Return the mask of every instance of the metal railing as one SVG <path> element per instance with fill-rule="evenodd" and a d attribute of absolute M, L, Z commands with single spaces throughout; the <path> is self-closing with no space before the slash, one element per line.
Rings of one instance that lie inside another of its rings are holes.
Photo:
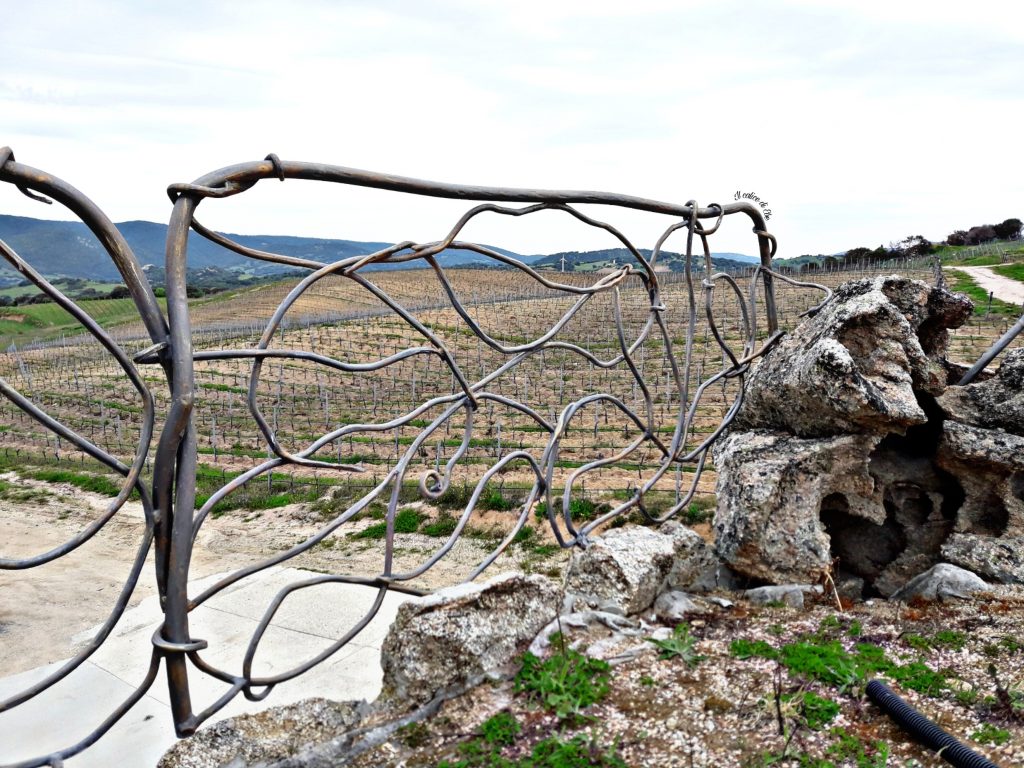
<path fill-rule="evenodd" d="M 406 584 L 435 565 L 457 542 L 488 481 L 514 462 L 526 467 L 532 482 L 511 531 L 473 570 L 474 579 L 510 545 L 537 501 L 545 500 L 548 524 L 561 547 L 586 546 L 590 533 L 614 518 L 635 511 L 654 521 L 671 518 L 690 503 L 712 444 L 735 416 L 742 399 L 741 387 L 716 427 L 692 446 L 687 442 L 701 398 L 716 381 L 741 380 L 751 363 L 780 338 L 773 281 L 828 289 L 773 273 L 775 244 L 756 205 L 743 201 L 699 207 L 695 201 L 677 204 L 607 193 L 494 188 L 438 183 L 320 164 L 279 160 L 276 156 L 224 168 L 168 190 L 173 203 L 166 248 L 166 314 L 125 238 L 96 205 L 65 181 L 20 163 L 7 148 L 0 150 L 0 179 L 36 199 L 61 203 L 90 228 L 120 271 L 152 345 L 130 356 L 109 333 L 2 241 L 0 256 L 77 320 L 115 361 L 140 398 L 141 424 L 133 460 L 124 462 L 43 410 L 7 381 L 0 379 L 0 394 L 55 435 L 123 477 L 120 491 L 101 516 L 60 546 L 28 558 L 0 558 L 0 570 L 45 567 L 89 541 L 137 494 L 145 515 L 144 531 L 129 575 L 108 618 L 75 657 L 0 705 L 0 716 L 67 678 L 104 643 L 125 611 L 152 549 L 163 622 L 154 636 L 148 672 L 128 698 L 110 706 L 109 715 L 85 737 L 59 751 L 15 764 L 21 766 L 57 765 L 93 744 L 146 694 L 164 668 L 177 735 L 187 736 L 239 694 L 250 700 L 263 700 L 277 684 L 304 674 L 351 640 L 375 616 L 388 590 L 420 593 Z M 239 194 L 266 180 L 303 179 L 477 202 L 437 243 L 400 242 L 371 254 L 330 263 L 254 250 L 204 227 L 195 217 L 199 203 Z M 197 535 L 216 504 L 237 489 L 284 466 L 333 473 L 356 473 L 364 467 L 317 458 L 318 449 L 357 431 L 385 431 L 412 425 L 420 430 L 383 479 L 301 544 L 233 573 L 194 596 L 188 592 L 190 558 Z M 452 373 L 453 392 L 428 399 L 402 415 L 377 422 L 343 424 L 294 451 L 284 447 L 256 394 L 267 360 L 300 360 L 331 372 L 362 375 L 420 356 L 432 357 Z M 189 614 L 233 583 L 308 551 L 379 499 L 388 499 L 382 570 L 370 576 L 320 575 L 284 587 L 265 610 L 240 670 L 219 669 L 203 656 L 208 643 L 190 632 Z M 435 432 L 456 420 L 465 425 L 460 443 L 445 464 L 421 472 L 417 482 L 422 499 L 437 500 L 447 489 L 474 436 L 474 415 L 483 402 L 513 409 L 547 436 L 543 451 L 513 450 L 495 459 L 482 474 L 452 533 L 420 566 L 402 573 L 394 569 L 395 517 L 413 458 Z M 309 271 L 278 306 L 255 346 L 194 350 L 187 291 L 187 249 L 190 230 L 245 257 Z M 375 362 L 353 363 L 310 350 L 275 347 L 275 335 L 290 307 L 327 276 L 344 279 L 368 292 L 423 340 Z M 242 360 L 251 365 L 247 406 L 268 447 L 268 459 L 227 482 L 196 509 L 197 436 L 194 422 L 196 361 Z M 519 217 L 552 210 L 610 234 L 634 259 L 582 285 L 536 269 L 490 247 L 458 239 L 465 226 L 480 214 Z M 506 344 L 488 334 L 460 298 L 437 256 L 448 248 L 474 252 L 572 301 L 570 308 L 539 337 L 526 343 Z M 330 582 L 362 585 L 377 592 L 371 607 L 346 635 L 309 660 L 275 676 L 257 676 L 251 665 L 266 628 L 283 601 L 296 591 Z M 521 400 L 495 391 L 493 383 L 536 354 L 553 350 L 580 357 L 595 368 L 626 370 L 642 396 L 638 409 L 611 393 L 594 392 L 571 402 L 553 420 Z M 505 361 L 484 377 L 471 381 L 457 355 L 434 330 L 363 274 L 369 264 L 411 262 L 430 267 L 466 329 Z M 599 401 L 639 432 L 612 454 L 583 464 L 567 474 L 561 499 L 552 499 L 561 443 L 577 412 Z M 641 449 L 655 452 L 656 466 L 630 496 L 594 520 L 574 522 L 571 506 L 574 490 L 590 472 L 622 462 Z M 709 241 L 724 219 L 738 214 L 750 217 L 761 257 L 745 291 L 733 276 L 713 270 Z M 656 264 L 665 241 L 675 232 L 685 233 L 685 338 L 679 351 L 668 328 Z M 669 435 L 652 429 L 653 396 L 635 360 L 637 350 L 652 337 L 664 348 L 679 411 Z M 558 335 L 575 315 L 598 295 L 612 302 L 617 349 L 604 357 Z M 665 216 L 668 222 L 648 259 L 618 229 L 579 210 L 581 204 L 627 208 Z M 690 488 L 661 516 L 651 513 L 644 497 L 661 479 L 685 463 L 694 466 Z M 721 352 L 722 365 L 691 389 L 694 336 L 699 314 Z M 741 332 L 726 339 L 715 322 L 714 291 L 727 291 L 742 308 Z M 190 675 L 209 675 L 227 684 L 227 693 L 199 711 L 192 701 Z M 639 281 L 644 319 L 631 334 L 623 320 L 620 291 L 630 281 Z M 162 413 L 142 371 L 147 366 L 161 367 L 170 404 Z M 768 333 L 757 331 L 760 293 Z M 690 266 L 695 257 L 704 265 L 699 280 Z M 423 415 L 439 412 L 422 426 Z"/>

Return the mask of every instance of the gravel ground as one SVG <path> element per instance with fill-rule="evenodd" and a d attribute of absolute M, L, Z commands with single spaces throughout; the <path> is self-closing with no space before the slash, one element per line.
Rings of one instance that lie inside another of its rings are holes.
<path fill-rule="evenodd" d="M 671 628 L 643 625 L 635 636 L 615 636 L 605 628 L 568 631 L 569 645 L 612 660 L 610 693 L 570 723 L 534 706 L 507 681 L 481 687 L 447 703 L 437 715 L 356 759 L 357 766 L 434 766 L 446 759 L 457 765 L 467 754 L 459 746 L 474 739 L 482 722 L 499 712 L 511 713 L 521 726 L 514 743 L 502 748 L 501 756 L 513 762 L 529 754 L 534 744 L 553 735 L 565 741 L 582 732 L 603 748 L 615 745 L 626 766 L 850 766 L 938 766 L 947 764 L 911 740 L 864 696 L 863 678 L 844 689 L 766 658 L 737 658 L 734 640 L 765 641 L 772 650 L 799 642 L 823 648 L 834 642 L 851 653 L 861 644 L 879 648 L 885 659 L 902 667 L 918 662 L 937 673 L 930 693 L 922 693 L 884 673 L 875 675 L 914 706 L 977 751 L 1001 766 L 1024 766 L 1024 589 L 1001 588 L 998 592 L 954 604 L 893 604 L 885 601 L 867 602 L 842 611 L 824 601 L 800 610 L 778 607 L 754 607 L 740 601 L 729 609 L 707 604 L 707 611 L 688 620 L 694 652 L 703 658 L 691 664 L 678 658 L 663 660 L 645 636 L 667 637 Z M 828 722 L 816 723 L 800 700 L 833 702 L 839 707 Z"/>

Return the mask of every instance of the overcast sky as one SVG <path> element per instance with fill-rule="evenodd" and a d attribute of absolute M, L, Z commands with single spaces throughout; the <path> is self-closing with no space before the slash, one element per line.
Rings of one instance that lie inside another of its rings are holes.
<path fill-rule="evenodd" d="M 886 243 L 914 233 L 939 240 L 954 229 L 1024 215 L 1021 125 L 1024 118 L 1024 6 L 1015 2 L 665 2 L 634 0 L 333 2 L 322 0 L 168 3 L 0 0 L 0 144 L 12 146 L 19 161 L 60 175 L 90 195 L 113 219 L 166 221 L 171 209 L 164 188 L 236 162 L 279 156 L 470 184 L 604 190 L 674 201 L 725 202 L 738 190 L 756 193 L 774 212 L 769 223 L 784 257 Z M 230 200 L 203 202 L 199 219 L 222 231 L 393 241 L 438 239 L 466 204 L 405 199 L 395 194 L 330 190 L 310 182 L 266 182 Z M 525 253 L 612 246 L 606 236 L 554 215 L 476 227 L 467 235 Z M 648 248 L 666 220 L 611 211 L 607 217 Z M 28 200 L 3 184 L 0 213 L 52 218 L 67 214 Z M 716 236 L 715 250 L 754 253 L 756 248 L 745 219 Z"/>

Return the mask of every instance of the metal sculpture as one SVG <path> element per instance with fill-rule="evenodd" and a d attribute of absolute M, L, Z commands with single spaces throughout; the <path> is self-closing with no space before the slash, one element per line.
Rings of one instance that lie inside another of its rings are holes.
<path fill-rule="evenodd" d="M 40 424 L 123 477 L 122 489 L 103 515 L 65 544 L 27 559 L 0 559 L 0 570 L 43 567 L 85 543 L 116 515 L 133 492 L 141 500 L 146 522 L 133 567 L 109 618 L 83 650 L 53 673 L 0 704 L 0 716 L 66 678 L 103 644 L 124 612 L 152 547 L 164 621 L 153 637 L 150 668 L 138 687 L 83 739 L 55 753 L 16 763 L 20 767 L 55 765 L 89 747 L 145 695 L 165 667 L 176 733 L 186 737 L 237 695 L 260 701 L 278 684 L 307 672 L 351 640 L 376 614 L 388 589 L 418 593 L 403 584 L 432 568 L 456 543 L 488 480 L 513 461 L 528 464 L 534 481 L 510 533 L 484 558 L 469 578 L 476 578 L 512 542 L 539 498 L 547 501 L 547 519 L 561 547 L 585 546 L 595 529 L 634 509 L 652 520 L 666 520 L 689 505 L 711 446 L 741 407 L 740 392 L 715 430 L 691 448 L 685 443 L 702 395 L 716 382 L 739 378 L 780 336 L 772 280 L 812 287 L 771 271 L 775 245 L 757 206 L 747 201 L 701 207 L 693 200 L 682 205 L 606 193 L 493 188 L 444 184 L 313 163 L 267 159 L 224 168 L 168 190 L 173 204 L 166 241 L 166 317 L 142 269 L 120 232 L 87 197 L 60 179 L 22 164 L 6 148 L 0 151 L 0 178 L 35 199 L 64 205 L 91 229 L 119 269 L 153 345 L 130 357 L 101 326 L 1 241 L 0 256 L 68 312 L 111 354 L 137 391 L 142 405 L 142 429 L 133 462 L 127 464 L 50 416 L 2 379 L 0 393 Z M 284 465 L 354 473 L 362 467 L 314 458 L 320 448 L 357 430 L 393 430 L 435 409 L 439 411 L 375 488 L 304 542 L 258 564 L 241 569 L 194 596 L 188 594 L 189 561 L 195 538 L 216 503 L 243 485 Z M 372 254 L 329 263 L 254 250 L 204 227 L 195 217 L 198 204 L 242 193 L 264 179 L 304 179 L 478 202 L 436 243 L 401 242 Z M 328 370 L 357 373 L 378 370 L 415 356 L 433 356 L 447 366 L 458 385 L 452 394 L 429 399 L 401 417 L 380 423 L 346 424 L 294 452 L 283 447 L 255 395 L 266 360 L 287 358 L 312 362 Z M 457 415 L 466 421 L 462 442 L 444 466 L 419 476 L 420 495 L 430 501 L 444 493 L 473 436 L 473 415 L 482 402 L 500 403 L 532 420 L 547 436 L 546 448 L 538 457 L 522 449 L 505 454 L 483 473 L 451 536 L 418 567 L 405 573 L 393 570 L 394 526 L 399 497 L 412 458 L 430 436 Z M 241 671 L 218 669 L 203 657 L 207 643 L 190 632 L 189 612 L 238 580 L 309 550 L 380 497 L 388 496 L 382 571 L 374 576 L 321 575 L 287 586 L 272 600 L 251 640 Z M 189 230 L 246 257 L 309 270 L 278 307 L 255 347 L 194 351 L 186 281 L 186 261 Z M 372 363 L 351 363 L 310 351 L 273 347 L 276 332 L 289 308 L 318 281 L 333 274 L 365 289 L 423 338 L 424 342 Z M 623 264 L 585 287 L 557 280 L 491 248 L 458 239 L 463 228 L 481 213 L 518 217 L 553 210 L 608 233 L 632 254 L 635 264 Z M 195 361 L 251 360 L 248 407 L 269 449 L 270 458 L 223 486 L 195 511 L 197 444 L 193 421 Z M 549 289 L 576 298 L 571 308 L 539 338 L 524 344 L 503 344 L 482 329 L 458 296 L 436 256 L 447 249 L 467 249 L 516 270 Z M 377 591 L 368 614 L 330 647 L 295 668 L 270 677 L 252 674 L 252 661 L 270 620 L 294 591 L 329 582 L 356 583 Z M 628 369 L 644 396 L 639 413 L 611 393 L 593 393 L 568 405 L 554 422 L 527 404 L 488 389 L 492 383 L 531 356 L 551 348 L 578 355 L 595 367 Z M 417 261 L 434 271 L 454 309 L 474 335 L 507 361 L 481 380 L 470 381 L 452 351 L 429 327 L 363 275 L 369 265 Z M 620 412 L 641 434 L 613 455 L 589 462 L 567 476 L 560 504 L 552 503 L 553 477 L 562 439 L 579 410 L 599 401 Z M 623 461 L 644 446 L 660 457 L 656 468 L 630 497 L 596 519 L 582 524 L 573 521 L 570 502 L 576 485 L 590 472 Z M 726 216 L 745 214 L 753 224 L 761 259 L 745 294 L 733 275 L 714 273 L 708 241 Z M 674 351 L 655 265 L 667 237 L 681 229 L 686 235 L 687 334 L 681 355 Z M 670 440 L 652 430 L 652 395 L 634 359 L 635 351 L 654 333 L 664 346 L 680 405 Z M 555 337 L 584 305 L 602 293 L 612 297 L 618 352 L 603 359 L 584 347 Z M 664 215 L 671 219 L 648 259 L 616 228 L 576 209 L 579 204 L 615 206 Z M 701 292 L 706 323 L 722 353 L 723 365 L 690 393 L 691 365 Z M 671 469 L 685 463 L 696 466 L 690 488 L 666 514 L 655 516 L 645 507 L 644 496 Z M 742 335 L 734 348 L 716 326 L 712 300 L 715 289 L 732 292 L 742 308 Z M 646 295 L 646 319 L 636 336 L 629 339 L 620 312 L 620 288 L 626 280 L 640 280 Z M 197 712 L 190 696 L 189 675 L 211 675 L 230 686 L 224 696 Z M 140 371 L 141 365 L 162 367 L 171 401 L 157 434 L 155 399 Z M 700 243 L 704 270 L 700 286 L 692 270 L 695 239 Z M 758 334 L 758 292 L 762 292 L 768 334 Z M 148 456 L 153 461 L 150 484 L 141 475 Z"/>

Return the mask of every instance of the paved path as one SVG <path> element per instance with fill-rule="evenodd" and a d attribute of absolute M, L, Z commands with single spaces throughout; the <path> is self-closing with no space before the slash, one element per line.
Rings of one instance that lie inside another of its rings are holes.
<path fill-rule="evenodd" d="M 85 664 L 60 683 L 12 711 L 0 714 L 0 765 L 59 749 L 83 738 L 144 678 L 149 661 L 150 638 L 161 620 L 155 595 L 125 613 L 111 637 Z M 259 676 L 283 671 L 309 658 L 349 630 L 376 596 L 376 590 L 349 585 L 334 584 L 298 591 L 288 598 L 275 616 L 257 654 L 254 670 Z M 279 685 L 264 702 L 249 702 L 240 695 L 206 724 L 229 716 L 318 696 L 336 699 L 374 699 L 379 692 L 382 677 L 378 651 L 399 604 L 409 597 L 390 592 L 377 616 L 355 639 L 307 675 Z M 282 586 L 314 575 L 294 568 L 272 568 L 227 589 L 189 614 L 193 636 L 210 641 L 203 658 L 229 671 L 238 672 L 249 640 L 266 607 Z M 64 763 L 69 768 L 106 768 L 110 766 L 152 768 L 174 740 L 164 668 L 145 697 L 95 745 Z M 195 711 L 210 705 L 228 686 L 190 668 L 189 677 Z M 63 663 L 56 663 L 0 679 L 0 699 L 4 699 Z M 193 595 L 220 577 L 211 576 L 189 586 Z M 79 637 L 83 640 L 93 635 L 92 629 Z"/>
<path fill-rule="evenodd" d="M 1024 304 L 1024 283 L 998 274 L 986 267 L 972 266 L 956 266 L 950 268 L 966 273 L 972 277 L 979 286 L 993 294 L 995 298 L 1019 306 Z"/>

